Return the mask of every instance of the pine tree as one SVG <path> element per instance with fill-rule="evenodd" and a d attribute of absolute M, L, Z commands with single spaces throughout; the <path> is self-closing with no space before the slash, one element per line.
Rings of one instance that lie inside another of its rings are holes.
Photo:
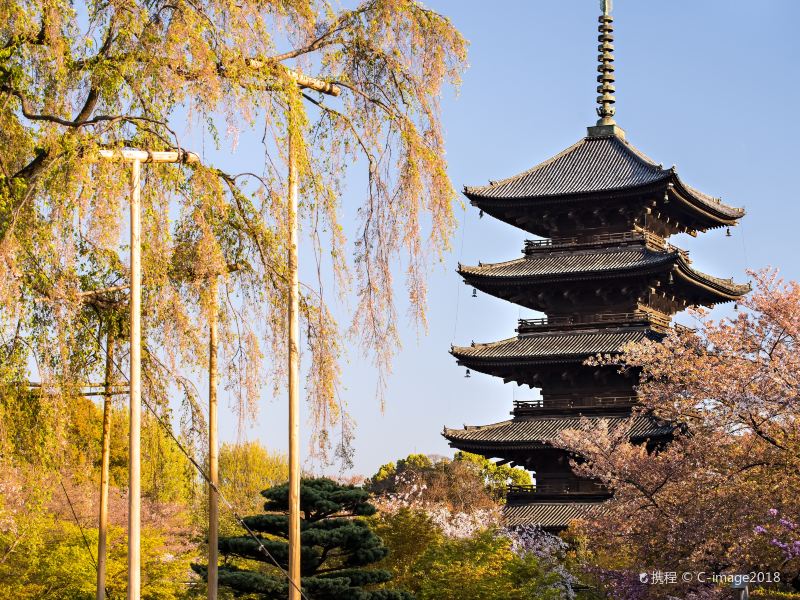
<path fill-rule="evenodd" d="M 377 509 L 368 502 L 369 492 L 352 486 L 345 486 L 326 478 L 304 479 L 301 483 L 301 567 L 303 592 L 312 600 L 413 600 L 407 592 L 383 589 L 368 591 L 362 587 L 388 582 L 391 578 L 389 571 L 367 568 L 385 557 L 388 550 L 362 517 L 373 515 Z M 284 570 L 288 566 L 288 486 L 284 484 L 263 491 L 265 513 L 243 518 L 244 523 L 258 535 L 262 544 Z M 239 568 L 230 563 L 219 567 L 219 583 L 233 590 L 236 596 L 255 594 L 266 600 L 285 598 L 288 592 L 288 580 L 277 570 L 272 574 Z M 234 557 L 272 564 L 253 538 L 247 535 L 219 538 L 219 552 L 227 558 Z M 205 578 L 207 566 L 193 565 L 194 570 Z"/>

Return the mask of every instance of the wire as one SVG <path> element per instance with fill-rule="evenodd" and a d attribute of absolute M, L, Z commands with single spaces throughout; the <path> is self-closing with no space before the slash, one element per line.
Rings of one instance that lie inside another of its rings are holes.
<path fill-rule="evenodd" d="M 461 239 L 459 255 L 459 267 L 463 258 L 463 254 L 465 235 L 468 215 L 466 203 L 464 205 L 463 216 L 461 226 Z M 457 330 L 459 312 L 460 294 L 462 282 L 456 282 L 457 287 L 455 313 L 453 335 L 452 337 L 454 343 L 455 341 Z"/>
<path fill-rule="evenodd" d="M 96 570 L 100 569 L 95 558 L 85 534 L 84 530 L 79 520 L 69 495 L 63 482 L 63 478 L 58 479 L 67 501 L 76 524 L 79 529 L 87 551 Z M 108 599 L 112 598 L 107 587 L 104 588 L 105 596 Z"/>
<path fill-rule="evenodd" d="M 142 397 L 142 402 L 175 443 L 180 451 L 190 462 L 213 491 L 230 511 L 239 525 L 257 542 L 259 549 L 274 566 L 279 569 L 291 586 L 298 591 L 304 600 L 310 600 L 306 593 L 292 580 L 288 573 L 265 547 L 261 540 L 243 520 L 231 503 L 214 483 L 210 479 L 203 469 L 181 443 L 175 435 L 170 425 L 164 422 L 161 416 L 157 413 L 146 399 Z M 127 375 L 116 362 L 112 361 L 117 369 L 128 382 Z"/>
<path fill-rule="evenodd" d="M 745 270 L 750 268 L 745 240 L 745 234 L 743 225 L 740 224 L 740 228 L 739 229 L 743 255 L 745 266 Z"/>
<path fill-rule="evenodd" d="M 63 479 L 60 479 L 59 482 L 69 505 L 71 513 L 79 529 L 85 545 L 93 564 L 96 570 L 98 567 L 97 562 L 92 551 L 82 526 L 78 518 L 73 505 L 65 487 L 63 483 Z"/>
<path fill-rule="evenodd" d="M 166 424 L 146 400 L 142 397 L 142 401 L 155 418 L 160 425 L 164 428 L 180 450 L 192 464 L 213 491 L 223 502 L 233 515 L 238 524 L 258 543 L 259 550 L 280 570 L 291 586 L 295 588 L 305 600 L 310 600 L 300 587 L 291 579 L 288 573 L 278 562 L 270 552 L 266 549 L 261 540 L 243 520 L 233 506 L 215 484 L 211 481 L 209 477 L 202 468 L 184 447 L 175 435 L 170 425 Z"/>

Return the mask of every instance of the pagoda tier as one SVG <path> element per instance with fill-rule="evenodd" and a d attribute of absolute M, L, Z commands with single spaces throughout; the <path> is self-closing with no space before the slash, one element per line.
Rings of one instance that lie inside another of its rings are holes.
<path fill-rule="evenodd" d="M 501 458 L 501 462 L 524 467 L 537 473 L 570 473 L 568 461 L 560 457 L 566 453 L 552 445 L 565 430 L 585 430 L 596 427 L 603 420 L 611 433 L 621 427 L 628 428 L 626 435 L 635 443 L 646 443 L 655 445 L 672 437 L 676 427 L 644 415 L 638 415 L 632 418 L 628 415 L 581 416 L 580 414 L 535 416 L 516 412 L 513 419 L 489 425 L 479 426 L 466 426 L 462 429 L 444 429 L 443 435 L 454 448 L 483 456 L 490 459 Z M 628 404 L 628 414 L 632 405 Z"/>
<path fill-rule="evenodd" d="M 540 332 L 522 333 L 516 337 L 492 343 L 480 343 L 465 347 L 452 346 L 450 353 L 458 359 L 458 364 L 473 370 L 500 377 L 506 382 L 514 381 L 521 385 L 542 388 L 543 397 L 563 397 L 586 392 L 588 396 L 597 396 L 597 389 L 602 389 L 605 395 L 630 395 L 639 375 L 630 369 L 621 374 L 616 366 L 588 366 L 583 363 L 589 358 L 601 354 L 616 354 L 627 343 L 640 342 L 646 339 L 660 340 L 664 335 L 655 331 L 645 322 L 623 322 L 599 327 L 585 325 L 578 329 L 560 327 L 556 330 L 546 329 Z"/>
<path fill-rule="evenodd" d="M 654 250 L 643 240 L 602 247 L 577 245 L 555 248 L 538 246 L 528 247 L 525 257 L 505 262 L 467 266 L 459 265 L 458 271 L 465 283 L 489 294 L 550 315 L 561 315 L 592 311 L 631 312 L 643 307 L 650 307 L 670 315 L 692 305 L 708 306 L 737 299 L 750 290 L 749 286 L 711 276 L 694 269 L 686 252 L 670 246 Z"/>
<path fill-rule="evenodd" d="M 508 223 L 542 237 L 575 236 L 586 237 L 598 232 L 609 233 L 631 231 L 637 224 L 663 237 L 683 232 L 694 235 L 698 231 L 733 225 L 744 215 L 744 209 L 732 207 L 685 184 L 678 176 L 674 167 L 666 169 L 654 162 L 625 140 L 621 131 L 615 127 L 611 135 L 594 135 L 584 138 L 554 157 L 518 175 L 483 186 L 464 187 L 464 194 L 482 211 Z"/>

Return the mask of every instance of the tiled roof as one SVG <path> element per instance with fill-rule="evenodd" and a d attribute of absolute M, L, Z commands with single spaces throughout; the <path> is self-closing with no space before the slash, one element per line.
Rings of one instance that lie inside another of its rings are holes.
<path fill-rule="evenodd" d="M 594 191 L 637 187 L 668 178 L 671 172 L 660 167 L 629 144 L 616 136 L 584 138 L 552 158 L 518 175 L 486 185 L 466 188 L 466 193 L 487 198 L 525 198 L 590 192 Z"/>
<path fill-rule="evenodd" d="M 644 268 L 676 261 L 677 253 L 652 251 L 643 246 L 581 251 L 570 250 L 557 252 L 531 254 L 519 259 L 498 263 L 475 266 L 459 266 L 458 272 L 463 275 L 499 278 L 508 278 L 601 272 Z"/>
<path fill-rule="evenodd" d="M 723 279 L 706 274 L 691 267 L 687 259 L 678 250 L 666 251 L 654 251 L 642 246 L 615 248 L 528 254 L 522 258 L 504 262 L 471 266 L 459 265 L 458 272 L 468 281 L 472 278 L 478 278 L 499 281 L 512 279 L 558 277 L 563 280 L 566 276 L 580 276 L 584 277 L 594 274 L 608 275 L 613 272 L 637 271 L 677 262 L 688 279 L 700 282 L 733 297 L 740 296 L 750 291 L 749 285 L 735 283 L 730 279 Z"/>
<path fill-rule="evenodd" d="M 732 218 L 739 218 L 745 213 L 742 209 L 729 206 L 710 196 L 702 193 L 681 182 L 673 169 L 664 169 L 662 165 L 657 164 L 625 140 L 613 135 L 604 137 L 587 137 L 550 159 L 520 174 L 482 186 L 465 187 L 465 194 L 471 198 L 509 200 L 574 195 L 635 188 L 671 179 L 680 185 L 693 200 L 717 212 Z"/>
<path fill-rule="evenodd" d="M 600 423 L 601 419 L 606 421 L 611 432 L 621 426 L 628 428 L 630 437 L 634 439 L 641 439 L 662 437 L 670 434 L 675 430 L 673 425 L 661 423 L 650 417 L 640 415 L 633 417 L 548 417 L 532 419 L 516 419 L 483 426 L 468 426 L 463 429 L 444 429 L 443 436 L 454 443 L 463 442 L 485 446 L 501 445 L 506 448 L 553 442 L 561 432 L 572 429 L 585 430 Z"/>
<path fill-rule="evenodd" d="M 590 331 L 568 332 L 553 332 L 526 334 L 500 341 L 463 347 L 454 346 L 450 352 L 457 358 L 493 360 L 508 360 L 519 359 L 526 362 L 535 359 L 543 359 L 568 356 L 587 357 L 596 354 L 615 353 L 628 342 L 639 342 L 650 336 L 648 330 L 643 328 L 606 328 Z"/>
<path fill-rule="evenodd" d="M 573 519 L 588 518 L 602 509 L 602 502 L 542 502 L 544 503 L 508 504 L 503 508 L 503 517 L 506 525 L 510 527 L 521 525 L 539 525 L 544 528 L 566 528 Z"/>

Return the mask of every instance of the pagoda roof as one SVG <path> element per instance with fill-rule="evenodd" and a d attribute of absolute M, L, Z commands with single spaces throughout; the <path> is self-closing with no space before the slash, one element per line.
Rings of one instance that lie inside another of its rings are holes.
<path fill-rule="evenodd" d="M 561 360 L 584 360 L 587 356 L 617 352 L 628 342 L 640 342 L 655 335 L 647 328 L 619 327 L 621 328 L 602 328 L 580 331 L 534 333 L 521 335 L 496 342 L 475 344 L 465 347 L 453 346 L 450 351 L 459 361 L 472 365 L 476 363 L 518 363 L 529 364 L 537 362 L 551 362 Z"/>
<path fill-rule="evenodd" d="M 631 417 L 624 416 L 558 417 L 544 417 L 524 419 L 514 419 L 483 426 L 466 426 L 462 429 L 453 429 L 445 428 L 442 435 L 455 447 L 475 449 L 500 448 L 505 450 L 539 448 L 549 444 L 556 440 L 561 432 L 568 430 L 587 430 L 604 420 L 608 425 L 609 430 L 613 431 L 622 426 L 628 428 L 628 434 L 632 440 L 642 440 L 665 437 L 673 433 L 675 429 L 673 425 L 663 423 L 645 414 Z"/>
<path fill-rule="evenodd" d="M 579 275 L 597 272 L 638 269 L 674 262 L 676 253 L 666 252 L 656 252 L 641 246 L 604 249 L 578 250 L 533 254 L 517 259 L 498 263 L 480 264 L 476 266 L 459 265 L 458 271 L 461 275 L 495 279 L 541 277 L 567 275 Z"/>
<path fill-rule="evenodd" d="M 459 265 L 458 271 L 468 282 L 497 283 L 520 283 L 525 280 L 536 281 L 547 279 L 567 280 L 588 279 L 596 276 L 605 277 L 615 274 L 622 275 L 634 272 L 649 272 L 676 263 L 685 279 L 708 288 L 727 299 L 737 298 L 750 291 L 750 285 L 734 283 L 731 279 L 716 278 L 691 267 L 687 253 L 674 248 L 657 252 L 643 245 L 600 249 L 578 250 L 530 254 L 518 259 L 504 262 L 474 266 Z"/>
<path fill-rule="evenodd" d="M 687 185 L 678 177 L 674 167 L 666 169 L 652 160 L 626 140 L 616 135 L 585 137 L 555 156 L 520 174 L 482 186 L 468 186 L 464 188 L 465 195 L 473 201 L 483 200 L 496 201 L 547 199 L 597 195 L 603 193 L 633 190 L 661 183 L 665 184 L 672 183 L 686 201 L 726 222 L 740 218 L 745 214 L 743 209 L 726 205 L 718 199 L 703 193 Z"/>
<path fill-rule="evenodd" d="M 512 527 L 523 525 L 538 525 L 545 529 L 562 529 L 567 527 L 572 520 L 588 518 L 602 509 L 603 502 L 532 502 L 515 504 L 509 503 L 503 507 L 503 516 L 506 526 Z"/>

